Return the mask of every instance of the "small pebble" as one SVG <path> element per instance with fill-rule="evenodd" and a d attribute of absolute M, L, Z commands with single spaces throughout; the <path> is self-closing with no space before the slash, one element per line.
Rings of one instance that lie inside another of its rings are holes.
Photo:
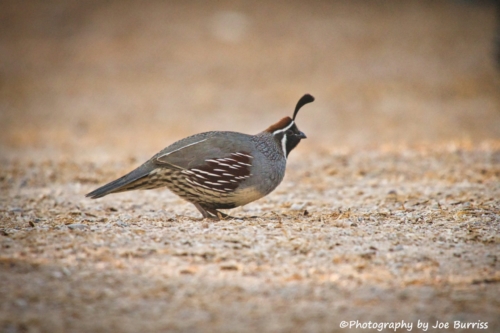
<path fill-rule="evenodd" d="M 392 251 L 396 252 L 397 251 L 401 251 L 405 248 L 400 244 L 398 245 L 393 248 L 392 247 Z"/>
<path fill-rule="evenodd" d="M 55 279 L 59 279 L 63 277 L 63 273 L 59 271 L 55 271 L 53 272 L 52 273 L 52 277 L 57 278 Z"/>
<path fill-rule="evenodd" d="M 83 230 L 87 228 L 87 225 L 75 223 L 73 224 L 71 224 L 67 225 L 68 228 L 72 230 Z"/>
<path fill-rule="evenodd" d="M 302 210 L 305 206 L 305 204 L 304 203 L 300 204 L 296 203 L 294 204 L 289 208 L 292 210 Z"/>
<path fill-rule="evenodd" d="M 28 302 L 24 299 L 19 298 L 14 301 L 17 306 L 22 307 L 26 307 L 28 304 Z"/>
<path fill-rule="evenodd" d="M 220 264 L 220 269 L 223 270 L 227 270 L 229 271 L 234 270 L 238 270 L 239 268 L 237 264 L 233 263 L 226 263 L 221 265 Z"/>
<path fill-rule="evenodd" d="M 128 224 L 120 220 L 119 220 L 114 224 L 121 227 L 128 227 Z"/>

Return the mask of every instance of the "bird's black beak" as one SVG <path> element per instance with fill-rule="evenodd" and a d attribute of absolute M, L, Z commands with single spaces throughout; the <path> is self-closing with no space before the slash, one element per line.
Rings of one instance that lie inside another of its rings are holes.
<path fill-rule="evenodd" d="M 298 135 L 299 138 L 302 139 L 306 139 L 307 137 L 304 133 L 300 131 Z"/>

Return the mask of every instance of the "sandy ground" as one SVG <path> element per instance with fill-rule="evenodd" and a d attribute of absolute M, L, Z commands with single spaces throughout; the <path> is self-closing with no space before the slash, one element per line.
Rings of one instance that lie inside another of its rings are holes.
<path fill-rule="evenodd" d="M 155 2 L 1 1 L 0 14 L 0 333 L 28 332 L 365 332 L 382 331 L 377 328 L 343 327 L 343 321 L 358 325 L 404 323 L 397 331 L 426 331 L 417 324 L 449 323 L 449 329 L 427 327 L 428 332 L 496 332 L 500 330 L 500 77 L 492 57 L 496 10 L 490 2 L 433 1 L 335 2 Z M 197 209 L 165 190 L 123 193 L 96 200 L 85 199 L 84 194 L 132 169 L 165 146 L 189 134 L 215 129 L 257 133 L 291 112 L 298 98 L 308 91 L 317 98 L 298 115 L 297 126 L 309 136 L 291 153 L 286 178 L 276 191 L 257 202 L 229 211 L 236 219 L 216 222 L 201 220 Z"/>

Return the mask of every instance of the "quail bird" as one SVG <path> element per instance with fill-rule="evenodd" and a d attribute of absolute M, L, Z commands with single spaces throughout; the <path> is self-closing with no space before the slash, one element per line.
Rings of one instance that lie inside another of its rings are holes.
<path fill-rule="evenodd" d="M 295 125 L 295 118 L 300 108 L 306 104 L 314 101 L 314 97 L 306 93 L 297 103 L 292 118 L 285 117 L 265 130 L 255 135 L 226 131 L 212 131 L 193 135 L 178 141 L 162 150 L 136 169 L 120 178 L 105 185 L 85 195 L 94 199 L 113 193 L 141 189 L 153 189 L 165 186 L 178 196 L 194 204 L 204 217 L 217 220 L 228 216 L 217 209 L 229 209 L 244 205 L 263 197 L 271 192 L 280 184 L 284 177 L 288 154 L 307 136 Z"/>

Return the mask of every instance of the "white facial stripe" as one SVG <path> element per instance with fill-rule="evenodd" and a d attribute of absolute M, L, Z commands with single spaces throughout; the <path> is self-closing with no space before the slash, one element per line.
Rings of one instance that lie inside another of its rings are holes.
<path fill-rule="evenodd" d="M 283 137 L 281 141 L 282 141 L 282 148 L 285 159 L 287 159 L 286 149 L 287 137 L 286 135 L 283 135 Z"/>
<path fill-rule="evenodd" d="M 285 159 L 287 158 L 286 150 L 287 136 L 285 135 L 284 134 L 281 140 L 282 148 L 282 149 Z M 292 122 L 286 127 L 282 129 L 274 131 L 273 134 L 274 135 L 285 132 L 289 129 L 294 125 L 294 121 L 290 121 Z"/>
<path fill-rule="evenodd" d="M 274 135 L 275 135 L 279 133 L 285 132 L 289 129 L 294 125 L 294 121 L 290 121 L 292 122 L 286 127 L 282 129 L 274 131 L 273 134 Z"/>

